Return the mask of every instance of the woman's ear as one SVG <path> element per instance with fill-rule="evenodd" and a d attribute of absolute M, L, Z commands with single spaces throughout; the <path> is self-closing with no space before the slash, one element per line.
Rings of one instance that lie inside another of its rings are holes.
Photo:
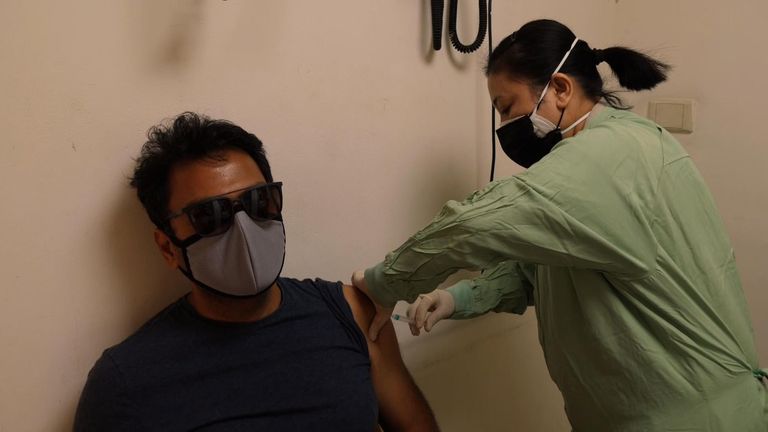
<path fill-rule="evenodd" d="M 574 88 L 574 81 L 568 75 L 561 73 L 557 73 L 552 77 L 551 84 L 555 91 L 556 99 L 556 106 L 562 110 L 567 106 L 573 96 Z"/>

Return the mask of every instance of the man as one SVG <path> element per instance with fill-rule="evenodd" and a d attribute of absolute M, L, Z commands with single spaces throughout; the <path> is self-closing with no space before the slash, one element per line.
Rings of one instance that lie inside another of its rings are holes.
<path fill-rule="evenodd" d="M 260 140 L 232 123 L 184 112 L 169 125 L 152 127 L 136 166 L 131 184 L 155 226 L 154 239 L 169 267 L 180 270 L 192 283 L 191 292 L 158 314 L 125 341 L 105 351 L 89 374 L 76 415 L 75 431 L 373 431 L 378 423 L 386 430 L 430 431 L 438 430 L 433 415 L 402 362 L 391 323 L 377 342 L 368 341 L 360 329 L 367 329 L 374 312 L 372 304 L 352 287 L 324 281 L 280 278 L 285 252 L 281 184 L 274 181 Z"/>

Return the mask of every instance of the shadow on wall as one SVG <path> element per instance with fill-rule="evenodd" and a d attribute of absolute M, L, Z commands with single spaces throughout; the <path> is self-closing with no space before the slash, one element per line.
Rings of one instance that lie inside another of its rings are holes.
<path fill-rule="evenodd" d="M 155 68 L 181 68 L 192 62 L 201 34 L 201 28 L 204 23 L 203 0 L 187 0 L 181 1 L 159 2 L 152 0 L 144 0 L 135 4 L 137 33 L 141 43 L 138 45 L 144 50 L 150 47 L 145 57 L 149 66 Z"/>
<path fill-rule="evenodd" d="M 423 49 L 424 60 L 429 64 L 431 64 L 435 56 L 435 52 L 432 46 L 432 33 L 431 0 L 423 0 L 420 8 L 421 16 L 422 30 L 421 34 L 422 34 L 421 45 Z"/>
<path fill-rule="evenodd" d="M 153 0 L 137 0 L 127 3 L 131 17 L 131 39 L 135 56 L 141 60 L 141 67 L 152 73 L 166 73 L 176 78 L 178 74 L 199 73 L 203 64 L 225 53 L 228 68 L 253 67 L 252 58 L 272 59 L 285 54 L 279 51 L 287 37 L 297 37 L 289 33 L 288 12 L 292 7 L 290 2 L 167 0 L 160 2 Z"/>
<path fill-rule="evenodd" d="M 77 353 L 83 371 L 81 376 L 75 378 L 81 381 L 67 408 L 56 421 L 58 427 L 51 429 L 57 431 L 71 431 L 78 401 L 89 370 L 105 349 L 120 342 L 133 333 L 150 318 L 188 291 L 188 286 L 185 280 L 166 266 L 153 240 L 153 227 L 126 179 L 125 186 L 120 188 L 102 226 L 103 230 L 99 237 L 104 239 L 104 243 L 98 246 L 105 255 L 103 262 L 107 268 L 100 269 L 110 280 L 109 285 L 101 286 L 94 284 L 89 288 L 93 291 L 91 296 L 94 300 L 90 310 L 84 311 L 87 325 L 77 336 L 82 352 Z"/>
<path fill-rule="evenodd" d="M 134 190 L 127 186 L 120 193 L 112 214 L 111 224 L 107 224 L 109 244 L 105 246 L 105 250 L 112 254 L 113 269 L 112 273 L 118 276 L 112 289 L 122 298 L 119 312 L 115 314 L 115 320 L 112 324 L 124 337 L 128 335 L 166 306 L 180 297 L 189 289 L 187 282 L 178 272 L 167 267 L 153 239 L 154 228 L 137 198 Z"/>

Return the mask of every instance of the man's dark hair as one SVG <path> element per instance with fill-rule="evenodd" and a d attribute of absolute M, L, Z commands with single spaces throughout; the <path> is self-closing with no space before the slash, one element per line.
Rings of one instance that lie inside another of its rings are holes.
<path fill-rule="evenodd" d="M 168 205 L 170 194 L 168 181 L 171 170 L 176 165 L 183 162 L 204 159 L 221 160 L 223 150 L 238 149 L 250 155 L 259 167 L 267 182 L 273 181 L 269 164 L 261 141 L 254 135 L 228 121 L 211 119 L 206 116 L 190 112 L 184 112 L 170 122 L 158 124 L 149 129 L 146 141 L 137 160 L 133 175 L 129 184 L 136 189 L 138 197 L 152 222 L 160 229 L 164 229 L 169 215 Z"/>

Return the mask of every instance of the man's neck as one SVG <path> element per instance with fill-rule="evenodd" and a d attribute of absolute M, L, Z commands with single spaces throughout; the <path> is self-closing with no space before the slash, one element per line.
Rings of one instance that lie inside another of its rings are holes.
<path fill-rule="evenodd" d="M 280 306 L 282 295 L 280 288 L 275 283 L 263 293 L 254 297 L 240 298 L 232 298 L 217 295 L 194 285 L 188 299 L 199 315 L 211 320 L 227 322 L 253 322 L 263 319 L 275 312 Z"/>

